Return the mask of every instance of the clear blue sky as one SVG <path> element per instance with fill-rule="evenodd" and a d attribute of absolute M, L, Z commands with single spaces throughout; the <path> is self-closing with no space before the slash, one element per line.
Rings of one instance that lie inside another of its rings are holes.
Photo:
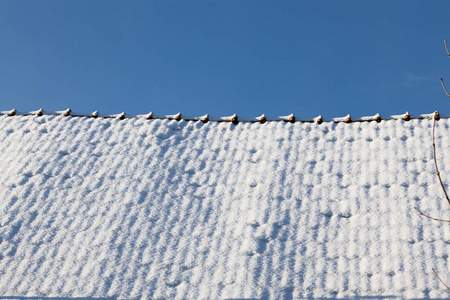
<path fill-rule="evenodd" d="M 0 8 L 0 111 L 15 108 L 21 111 L 38 110 L 63 110 L 69 107 L 78 112 L 88 112 L 142 114 L 152 111 L 157 114 L 174 114 L 178 112 L 192 116 L 207 114 L 217 117 L 236 113 L 243 117 L 254 117 L 263 113 L 273 117 L 293 113 L 298 117 L 338 117 L 350 114 L 355 117 L 378 113 L 386 115 L 401 114 L 407 110 L 413 114 L 434 112 L 450 113 L 450 99 L 446 97 L 440 84 L 441 77 L 450 85 L 450 58 L 446 55 L 443 40 L 450 37 L 450 1 L 335 1 L 250 1 L 244 0 L 206 1 L 18 1 L 1 0 Z"/>

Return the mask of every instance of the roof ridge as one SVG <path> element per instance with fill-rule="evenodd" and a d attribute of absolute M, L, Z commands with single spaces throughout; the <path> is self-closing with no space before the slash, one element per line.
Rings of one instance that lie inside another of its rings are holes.
<path fill-rule="evenodd" d="M 238 118 L 237 113 L 231 116 L 219 117 L 211 117 L 207 114 L 199 117 L 193 117 L 185 116 L 180 113 L 173 115 L 156 115 L 151 112 L 144 115 L 129 115 L 124 112 L 117 114 L 113 114 L 109 115 L 101 114 L 97 111 L 90 113 L 74 113 L 70 108 L 64 111 L 44 111 L 42 108 L 36 111 L 24 112 L 20 112 L 15 109 L 8 111 L 0 111 L 0 115 L 15 116 L 19 115 L 24 116 L 42 116 L 46 115 L 82 117 L 98 118 L 116 118 L 121 119 L 130 118 L 153 119 L 161 119 L 193 121 L 201 121 L 206 124 L 208 121 L 223 122 L 230 122 L 234 124 L 241 122 L 264 123 L 281 121 L 293 123 L 297 122 L 308 123 L 316 123 L 320 124 L 324 122 L 344 123 L 363 122 L 369 122 L 374 121 L 379 122 L 383 120 L 403 120 L 408 121 L 412 119 L 431 119 L 450 118 L 450 115 L 442 115 L 441 117 L 437 111 L 429 114 L 411 115 L 407 112 L 401 115 L 382 116 L 378 113 L 373 116 L 367 116 L 353 119 L 349 113 L 346 117 L 330 118 L 324 118 L 320 115 L 314 118 L 298 118 L 291 114 L 287 116 L 271 117 L 266 117 L 264 114 L 255 118 Z"/>

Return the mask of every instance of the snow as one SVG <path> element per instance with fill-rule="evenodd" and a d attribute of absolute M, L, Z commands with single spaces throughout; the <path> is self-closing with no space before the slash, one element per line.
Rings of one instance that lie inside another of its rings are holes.
<path fill-rule="evenodd" d="M 301 123 L 273 122 L 240 124 L 132 118 L 122 120 L 84 117 L 2 115 L 0 119 L 0 190 L 0 296 L 9 297 L 80 297 L 131 299 L 231 299 L 236 298 L 279 299 L 330 298 L 447 298 L 449 294 L 430 270 L 433 266 L 445 282 L 449 283 L 450 225 L 423 218 L 414 210 L 414 206 L 435 217 L 450 218 L 450 209 L 435 174 L 432 151 L 432 119 L 421 119 L 350 123 Z M 436 124 L 436 140 L 439 166 L 445 185 L 450 181 L 450 120 L 442 117 Z"/>

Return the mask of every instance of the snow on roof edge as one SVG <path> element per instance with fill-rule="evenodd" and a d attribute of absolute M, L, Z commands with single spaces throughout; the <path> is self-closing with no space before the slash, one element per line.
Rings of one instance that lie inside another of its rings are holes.
<path fill-rule="evenodd" d="M 24 112 L 20 112 L 15 109 L 8 111 L 0 111 L 0 115 L 14 116 L 18 115 L 23 116 L 41 116 L 45 115 L 64 116 L 99 118 L 117 118 L 121 119 L 130 118 L 155 119 L 161 119 L 193 121 L 201 121 L 205 123 L 209 121 L 222 122 L 230 122 L 236 124 L 240 122 L 247 122 L 260 123 L 282 121 L 294 123 L 294 122 L 313 123 L 331 122 L 338 123 L 367 122 L 374 121 L 379 122 L 383 120 L 403 120 L 408 121 L 412 119 L 431 119 L 450 118 L 450 114 L 445 115 L 441 115 L 436 111 L 429 114 L 411 115 L 407 112 L 401 115 L 382 116 L 377 113 L 375 116 L 367 116 L 353 119 L 350 114 L 344 117 L 330 118 L 324 118 L 320 115 L 315 118 L 296 118 L 293 113 L 287 116 L 271 117 L 266 117 L 264 114 L 255 118 L 240 118 L 235 114 L 231 116 L 219 117 L 211 117 L 207 114 L 203 116 L 197 117 L 185 116 L 180 113 L 173 115 L 156 115 L 151 112 L 144 115 L 129 115 L 124 112 L 117 114 L 105 115 L 107 114 L 101 114 L 97 111 L 90 113 L 79 113 L 73 112 L 70 108 L 64 111 L 44 111 L 42 108 L 36 111 Z"/>

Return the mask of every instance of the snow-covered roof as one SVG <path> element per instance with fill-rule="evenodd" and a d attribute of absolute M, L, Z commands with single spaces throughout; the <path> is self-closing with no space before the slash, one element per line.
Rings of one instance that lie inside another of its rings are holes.
<path fill-rule="evenodd" d="M 450 232 L 448 223 L 437 222 L 420 216 L 413 207 L 436 217 L 450 218 L 450 207 L 444 198 L 434 169 L 432 147 L 432 118 L 383 120 L 379 122 L 324 123 L 281 122 L 253 123 L 199 122 L 138 118 L 79 118 L 56 115 L 28 116 L 0 116 L 0 188 L 2 192 L 0 216 L 0 297 L 83 297 L 131 299 L 228 299 L 232 298 L 285 299 L 363 297 L 370 299 L 397 297 L 404 298 L 445 298 L 449 295 L 430 269 L 434 267 L 445 283 L 450 283 Z M 442 117 L 436 124 L 437 158 L 445 185 L 450 181 L 450 120 Z"/>

